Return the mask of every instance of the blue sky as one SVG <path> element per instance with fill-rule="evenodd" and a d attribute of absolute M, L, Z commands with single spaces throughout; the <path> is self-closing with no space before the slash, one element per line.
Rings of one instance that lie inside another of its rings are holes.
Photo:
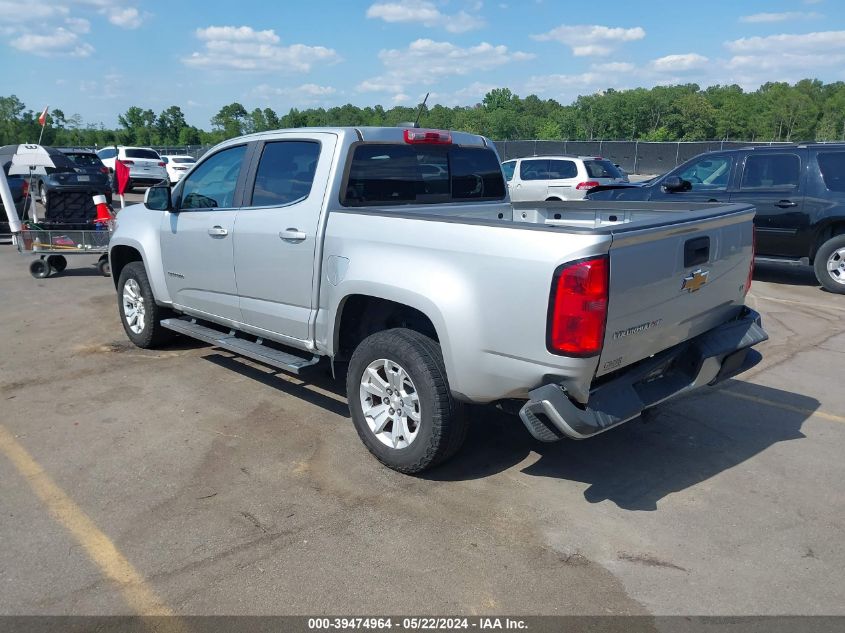
<path fill-rule="evenodd" d="M 684 82 L 706 85 L 736 83 L 753 90 L 765 81 L 793 81 L 810 75 L 826 82 L 845 80 L 845 0 L 710 0 L 703 2 L 601 0 L 597 2 L 558 0 L 370 0 L 281 2 L 161 2 L 133 0 L 0 0 L 0 95 L 15 94 L 35 111 L 47 104 L 63 109 L 66 115 L 80 114 L 84 122 L 116 126 L 117 115 L 133 104 L 159 111 L 173 104 L 181 106 L 189 122 L 208 130 L 210 117 L 223 105 L 237 100 L 249 109 L 270 106 L 283 115 L 291 107 L 415 104 L 430 90 L 430 104 L 465 105 L 476 104 L 491 87 L 508 87 L 521 96 L 533 93 L 568 103 L 577 96 L 610 87 L 622 88 Z"/>

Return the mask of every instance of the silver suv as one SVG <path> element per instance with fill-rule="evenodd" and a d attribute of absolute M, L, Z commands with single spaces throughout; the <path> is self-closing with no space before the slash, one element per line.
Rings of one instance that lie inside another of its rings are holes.
<path fill-rule="evenodd" d="M 615 165 L 610 161 L 601 157 L 559 155 L 561 156 L 536 156 L 516 159 L 504 162 L 502 167 L 507 180 L 511 200 L 515 202 L 529 202 L 574 200 L 583 199 L 587 191 L 595 186 L 623 183 L 628 183 L 628 177 Z"/>

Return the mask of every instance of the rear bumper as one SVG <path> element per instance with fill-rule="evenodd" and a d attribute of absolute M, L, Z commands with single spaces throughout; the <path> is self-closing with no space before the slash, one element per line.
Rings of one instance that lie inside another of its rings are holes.
<path fill-rule="evenodd" d="M 619 425 L 638 416 L 646 409 L 678 395 L 708 384 L 716 384 L 749 369 L 758 363 L 762 356 L 751 347 L 768 339 L 758 312 L 745 308 L 740 317 L 639 363 L 591 391 L 587 407 L 583 408 L 573 403 L 559 384 L 548 384 L 531 391 L 529 400 L 521 409 L 519 415 L 531 434 L 538 440 L 549 442 L 564 438 L 585 439 Z"/>

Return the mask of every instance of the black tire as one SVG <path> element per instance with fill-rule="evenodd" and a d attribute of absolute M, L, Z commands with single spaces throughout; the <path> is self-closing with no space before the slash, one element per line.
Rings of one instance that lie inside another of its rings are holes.
<path fill-rule="evenodd" d="M 819 283 L 830 292 L 841 294 L 845 294 L 845 254 L 841 253 L 845 247 L 845 233 L 833 237 L 823 243 L 816 253 L 814 261 L 814 270 Z M 842 266 L 835 272 L 828 271 L 828 264 L 831 258 Z"/>
<path fill-rule="evenodd" d="M 378 460 L 390 468 L 406 474 L 419 473 L 440 463 L 452 456 L 461 446 L 467 434 L 468 422 L 463 405 L 454 399 L 451 394 L 439 344 L 430 338 L 413 330 L 398 328 L 375 333 L 362 341 L 353 354 L 347 372 L 347 394 L 352 420 L 363 443 Z M 393 361 L 403 368 L 413 382 L 419 397 L 420 419 L 415 438 L 404 448 L 389 447 L 377 438 L 365 419 L 360 397 L 362 376 L 370 363 L 380 359 Z"/>
<path fill-rule="evenodd" d="M 48 277 L 52 271 L 51 267 L 46 260 L 41 259 L 37 259 L 32 261 L 29 267 L 30 273 L 35 279 L 42 279 Z"/>
<path fill-rule="evenodd" d="M 46 213 L 47 208 L 48 196 L 47 189 L 42 182 L 39 187 L 39 196 L 41 203 L 44 208 Z"/>
<path fill-rule="evenodd" d="M 561 199 L 556 197 L 550 197 L 545 200 L 547 201 L 561 201 Z"/>
<path fill-rule="evenodd" d="M 101 275 L 107 277 L 111 277 L 111 271 L 110 262 L 107 255 L 102 255 L 99 259 L 97 263 L 97 268 Z"/>
<path fill-rule="evenodd" d="M 136 346 L 146 349 L 154 348 L 164 344 L 173 338 L 174 334 L 161 325 L 159 321 L 172 315 L 170 311 L 157 305 L 144 267 L 142 262 L 135 261 L 128 264 L 122 269 L 117 287 L 118 306 L 121 322 L 128 337 Z M 139 332 L 133 332 L 127 320 L 124 310 L 123 294 L 125 286 L 131 279 L 137 283 L 144 306 L 144 325 Z"/>
<path fill-rule="evenodd" d="M 67 261 L 65 257 L 61 255 L 51 255 L 46 258 L 47 263 L 55 272 L 60 273 L 66 269 L 67 265 Z"/>

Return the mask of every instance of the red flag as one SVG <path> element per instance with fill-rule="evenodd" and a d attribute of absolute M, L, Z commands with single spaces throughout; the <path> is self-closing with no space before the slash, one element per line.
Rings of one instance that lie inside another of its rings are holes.
<path fill-rule="evenodd" d="M 129 180 L 129 169 L 123 162 L 116 158 L 115 163 L 115 173 L 117 185 L 117 190 L 119 195 L 123 195 Z"/>
<path fill-rule="evenodd" d="M 48 109 L 49 106 L 46 106 L 43 111 L 38 118 L 38 122 L 43 128 L 46 124 Z"/>

